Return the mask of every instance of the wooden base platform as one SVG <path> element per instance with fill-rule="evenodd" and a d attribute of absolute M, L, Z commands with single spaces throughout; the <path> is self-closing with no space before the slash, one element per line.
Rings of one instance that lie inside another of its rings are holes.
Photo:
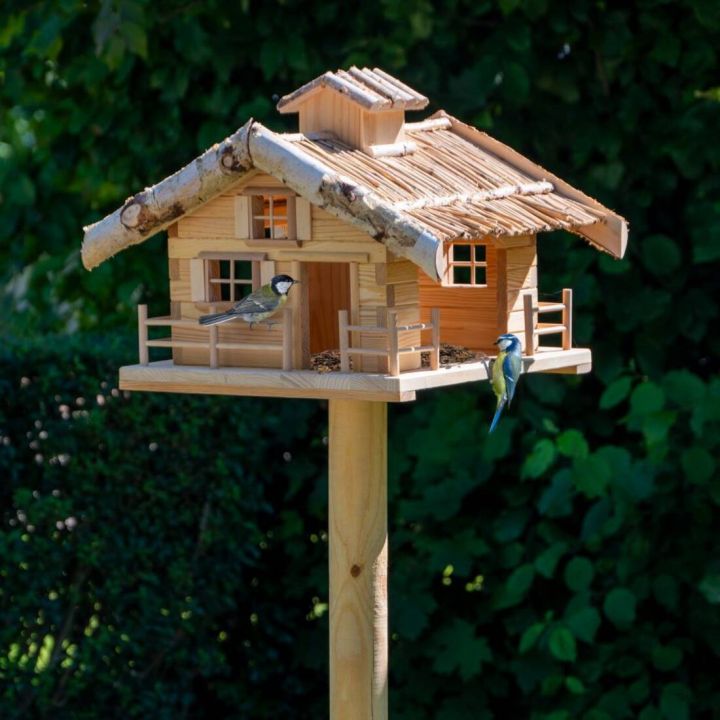
<path fill-rule="evenodd" d="M 396 377 L 381 374 L 329 372 L 323 373 L 307 370 L 294 371 L 248 368 L 212 368 L 199 366 L 179 366 L 168 360 L 142 365 L 120 367 L 120 390 L 138 391 L 323 399 L 343 398 L 391 402 L 415 401 L 417 391 L 469 382 L 485 381 L 490 377 L 490 359 L 432 370 L 421 370 L 405 372 Z M 523 373 L 542 372 L 576 374 L 589 372 L 591 368 L 591 353 L 590 349 L 575 348 L 568 350 L 544 350 L 523 360 Z"/>

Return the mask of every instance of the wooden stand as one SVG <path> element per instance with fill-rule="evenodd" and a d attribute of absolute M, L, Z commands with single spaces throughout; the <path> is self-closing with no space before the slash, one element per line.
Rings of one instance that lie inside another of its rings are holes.
<path fill-rule="evenodd" d="M 361 400 L 331 399 L 329 405 L 329 629 L 330 720 L 388 720 L 388 614 L 387 579 L 388 544 L 387 525 L 387 403 Z"/>

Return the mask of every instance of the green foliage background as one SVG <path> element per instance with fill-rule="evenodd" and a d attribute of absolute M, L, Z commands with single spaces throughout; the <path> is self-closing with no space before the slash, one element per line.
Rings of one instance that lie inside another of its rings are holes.
<path fill-rule="evenodd" d="M 131 0 L 9 2 L 0 7 L 0 712 L 3 718 L 317 718 L 326 715 L 325 408 L 319 403 L 132 395 L 113 393 L 116 366 L 134 360 L 134 306 L 142 299 L 162 313 L 167 297 L 162 238 L 123 254 L 90 274 L 80 268 L 81 227 L 119 205 L 127 195 L 173 171 L 252 116 L 277 129 L 294 121 L 274 113 L 274 99 L 327 69 L 357 64 L 379 65 L 430 96 L 438 106 L 492 133 L 626 215 L 631 223 L 631 247 L 623 262 L 603 257 L 576 238 L 555 234 L 541 238 L 541 290 L 576 289 L 576 341 L 594 347 L 594 373 L 580 378 L 526 377 L 514 407 L 490 442 L 485 436 L 493 402 L 486 386 L 427 393 L 412 405 L 391 408 L 391 710 L 395 720 L 485 718 L 678 720 L 711 717 L 720 703 L 716 678 L 720 643 L 720 560 L 718 539 L 720 404 L 718 305 L 720 171 L 718 61 L 720 6 L 713 0 L 606 2 L 384 0 L 374 3 Z"/>

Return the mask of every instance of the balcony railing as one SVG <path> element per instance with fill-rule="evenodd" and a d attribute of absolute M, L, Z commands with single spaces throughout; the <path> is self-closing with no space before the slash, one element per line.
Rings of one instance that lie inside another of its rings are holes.
<path fill-rule="evenodd" d="M 433 371 L 439 369 L 440 363 L 439 355 L 440 349 L 440 309 L 431 309 L 431 323 L 415 323 L 403 325 L 397 325 L 397 311 L 388 310 L 386 325 L 380 323 L 383 308 L 379 313 L 378 325 L 368 326 L 349 324 L 347 310 L 339 310 L 339 336 L 341 372 L 350 372 L 350 356 L 355 355 L 376 356 L 388 358 L 388 373 L 397 377 L 400 373 L 400 356 L 409 353 L 429 353 L 430 366 Z M 351 332 L 360 332 L 364 334 L 375 334 L 386 338 L 386 348 L 372 348 L 352 347 L 350 337 Z M 399 347 L 399 333 L 409 331 L 427 331 L 431 331 L 431 343 L 427 345 L 409 346 Z"/>
<path fill-rule="evenodd" d="M 539 301 L 537 307 L 533 307 L 533 299 L 532 292 L 526 292 L 523 297 L 524 318 L 526 342 L 525 355 L 532 356 L 534 352 L 553 348 L 545 348 L 538 345 L 535 349 L 535 339 L 546 335 L 561 334 L 561 348 L 568 351 L 572 346 L 572 289 L 562 289 L 562 302 L 551 302 Z M 546 322 L 540 322 L 540 316 L 553 313 L 561 313 L 560 323 Z"/>
<path fill-rule="evenodd" d="M 282 370 L 293 370 L 292 335 L 292 310 L 288 307 L 283 309 L 282 344 L 234 342 L 220 341 L 218 337 L 218 325 L 202 326 L 197 321 L 164 316 L 149 318 L 147 314 L 147 305 L 138 305 L 139 365 L 149 365 L 149 348 L 155 347 L 168 348 L 183 348 L 208 349 L 208 367 L 218 368 L 219 350 L 239 350 L 271 352 L 282 352 Z M 183 340 L 170 337 L 158 339 L 149 339 L 148 327 L 188 328 L 207 331 L 207 340 Z M 216 307 L 212 304 L 208 312 L 212 313 L 216 312 Z"/>

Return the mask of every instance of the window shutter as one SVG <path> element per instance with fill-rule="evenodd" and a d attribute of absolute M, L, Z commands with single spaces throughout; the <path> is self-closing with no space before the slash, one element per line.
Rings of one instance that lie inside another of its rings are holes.
<path fill-rule="evenodd" d="M 206 301 L 206 280 L 205 261 L 198 258 L 190 259 L 190 276 L 191 298 L 193 302 L 202 302 Z"/>
<path fill-rule="evenodd" d="M 296 239 L 300 241 L 307 241 L 311 240 L 312 231 L 311 222 L 311 205 L 309 201 L 302 197 L 298 196 L 295 198 L 296 220 Z"/>
<path fill-rule="evenodd" d="M 251 236 L 249 232 L 250 226 L 251 202 L 251 197 L 244 195 L 237 195 L 235 198 L 235 237 L 241 239 L 247 239 Z"/>

